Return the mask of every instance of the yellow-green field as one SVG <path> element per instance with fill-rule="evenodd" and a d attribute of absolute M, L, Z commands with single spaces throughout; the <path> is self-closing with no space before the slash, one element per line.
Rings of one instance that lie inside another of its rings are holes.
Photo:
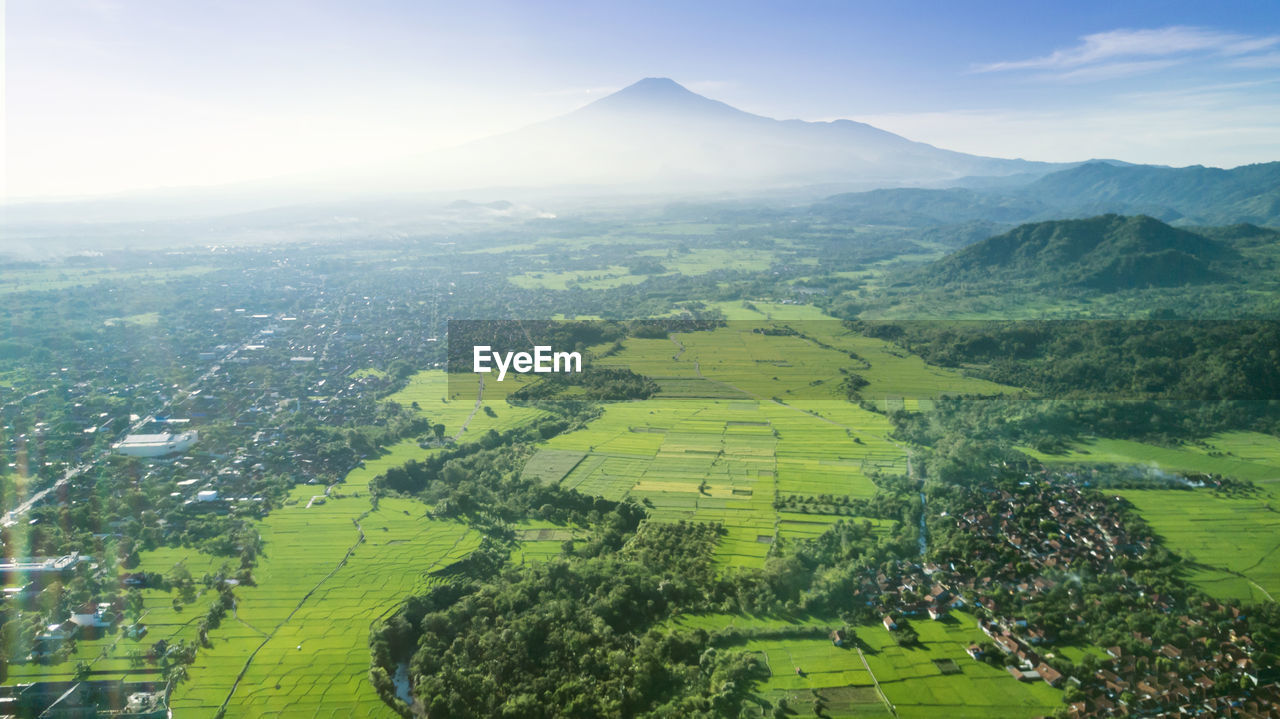
<path fill-rule="evenodd" d="M 429 581 L 428 573 L 463 558 L 478 545 L 479 535 L 461 524 L 428 519 L 425 505 L 411 500 L 384 499 L 376 511 L 371 510 L 367 486 L 373 477 L 416 452 L 420 459 L 429 451 L 412 449 L 403 446 L 355 471 L 323 503 L 310 501 L 324 488 L 298 486 L 291 495 L 290 504 L 270 514 L 259 527 L 265 542 L 264 555 L 254 573 L 257 586 L 237 588 L 237 611 L 209 636 L 213 646 L 201 650 L 186 682 L 175 691 L 172 705 L 181 716 L 212 717 L 225 702 L 228 717 L 394 716 L 368 684 L 368 633 L 372 624 Z"/>
<path fill-rule="evenodd" d="M 839 421 L 816 416 L 799 408 L 767 401 L 737 400 L 654 399 L 649 401 L 607 404 L 601 417 L 584 429 L 553 438 L 546 445 L 559 459 L 581 456 L 562 480 L 564 486 L 613 499 L 630 497 L 653 504 L 652 516 L 660 521 L 695 520 L 721 522 L 728 531 L 715 550 L 718 561 L 729 566 L 760 566 L 778 535 L 811 536 L 835 519 L 816 515 L 781 515 L 772 507 L 776 494 L 871 496 L 877 490 L 867 474 L 877 469 L 902 471 L 906 466 L 902 450 L 884 438 L 890 427 L 885 417 L 842 402 L 840 408 L 821 408 Z"/>

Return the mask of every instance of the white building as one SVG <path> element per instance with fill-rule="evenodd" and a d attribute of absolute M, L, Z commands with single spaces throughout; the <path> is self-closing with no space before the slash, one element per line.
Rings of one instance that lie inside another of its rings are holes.
<path fill-rule="evenodd" d="M 198 432 L 194 430 L 177 434 L 164 433 L 160 434 L 134 434 L 128 435 L 120 442 L 112 446 L 118 453 L 129 456 L 154 457 L 183 452 L 192 446 L 198 439 Z"/>

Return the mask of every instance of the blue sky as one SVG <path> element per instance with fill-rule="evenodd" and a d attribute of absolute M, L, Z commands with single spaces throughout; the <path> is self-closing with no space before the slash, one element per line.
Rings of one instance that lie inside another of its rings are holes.
<path fill-rule="evenodd" d="M 150 187 L 212 184 L 339 167 L 455 144 L 564 113 L 645 76 L 669 76 L 697 91 L 753 112 L 780 118 L 861 120 L 942 147 L 990 155 L 1049 160 L 1113 157 L 1140 162 L 1228 166 L 1280 158 L 1280 2 L 641 2 L 340 2 L 281 0 L 177 2 L 166 0 L 8 0 L 5 22 L 5 188 L 10 198 L 100 193 Z"/>

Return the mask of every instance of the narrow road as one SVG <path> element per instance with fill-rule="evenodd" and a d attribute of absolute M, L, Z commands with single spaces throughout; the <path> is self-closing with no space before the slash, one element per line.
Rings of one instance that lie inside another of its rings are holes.
<path fill-rule="evenodd" d="M 1 524 L 5 527 L 12 527 L 37 504 L 50 494 L 91 469 L 111 454 L 110 449 L 100 452 L 88 461 L 66 471 L 63 476 L 52 485 L 32 495 L 12 510 L 6 513 Z M 185 390 L 187 394 L 196 389 L 221 369 L 222 364 L 234 358 L 241 348 L 237 347 L 193 381 Z M 132 423 L 124 434 L 133 433 L 147 422 L 151 417 L 164 413 L 172 404 L 174 397 L 170 397 L 148 417 Z"/>

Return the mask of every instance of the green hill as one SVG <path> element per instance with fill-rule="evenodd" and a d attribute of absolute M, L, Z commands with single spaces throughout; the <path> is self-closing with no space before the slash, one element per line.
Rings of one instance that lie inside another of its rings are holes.
<path fill-rule="evenodd" d="M 930 284 L 956 282 L 1017 281 L 1043 285 L 1076 286 L 1111 291 L 1134 288 L 1175 286 L 1208 282 L 1225 278 L 1224 267 L 1240 258 L 1232 247 L 1204 235 L 1173 227 L 1148 216 L 1105 215 L 1081 220 L 1065 220 L 1025 224 L 954 253 L 927 268 L 925 274 Z"/>

